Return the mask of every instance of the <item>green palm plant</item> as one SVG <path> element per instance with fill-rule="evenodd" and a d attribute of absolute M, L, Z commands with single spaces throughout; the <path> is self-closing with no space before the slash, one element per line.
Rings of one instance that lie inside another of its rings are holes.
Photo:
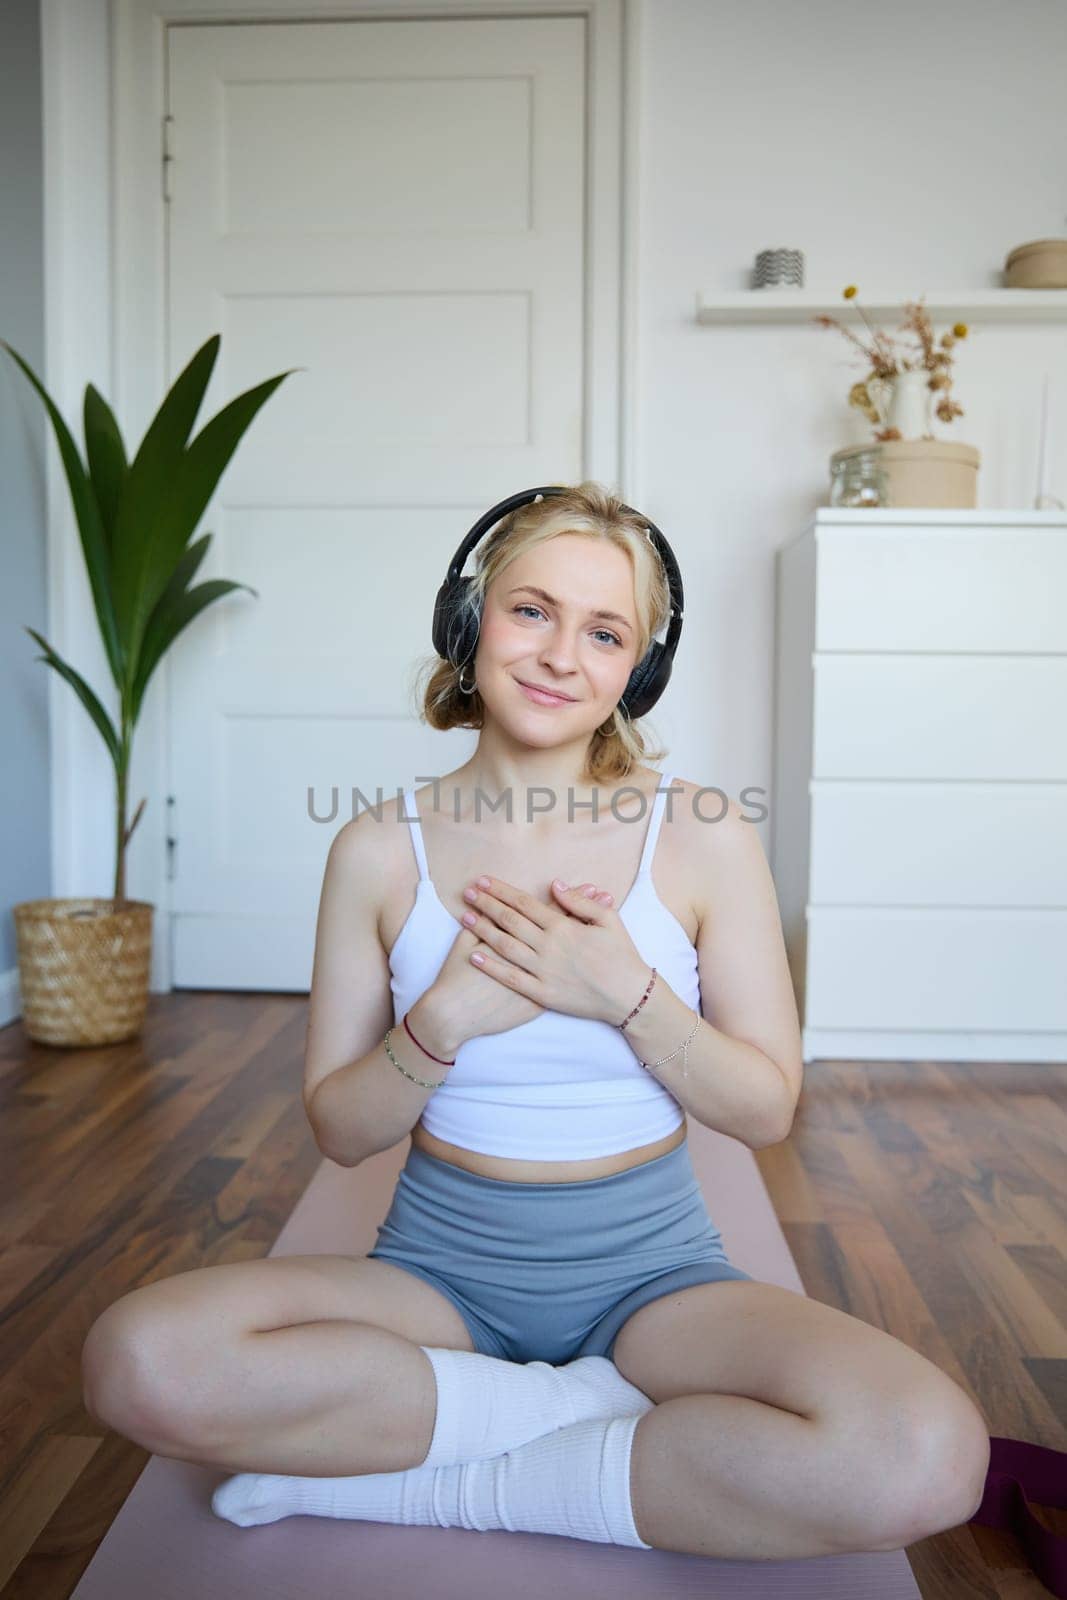
<path fill-rule="evenodd" d="M 0 344 L 13 357 L 42 398 L 54 428 L 71 495 L 99 629 L 119 701 L 117 726 L 87 682 L 32 628 L 25 629 L 46 653 L 41 657 L 74 688 L 101 735 L 114 764 L 116 783 L 116 854 L 114 900 L 126 900 L 126 849 L 147 803 L 144 797 L 127 825 L 128 779 L 133 735 L 149 679 L 173 641 L 204 608 L 227 593 L 242 588 L 259 597 L 249 585 L 220 579 L 189 587 L 213 537 L 208 532 L 191 544 L 192 534 L 240 440 L 263 403 L 293 369 L 269 379 L 232 400 L 189 439 L 218 354 L 221 336 L 215 334 L 200 348 L 172 385 L 148 428 L 133 460 L 129 461 L 113 410 L 91 383 L 84 395 L 85 461 L 56 406 L 27 362 L 3 339 Z"/>

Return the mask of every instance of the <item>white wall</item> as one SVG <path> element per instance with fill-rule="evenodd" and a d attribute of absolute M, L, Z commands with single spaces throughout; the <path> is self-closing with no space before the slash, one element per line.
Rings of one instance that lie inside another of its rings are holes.
<path fill-rule="evenodd" d="M 837 330 L 806 326 L 698 326 L 694 295 L 746 288 L 757 251 L 781 245 L 803 249 L 809 286 L 899 287 L 901 303 L 933 290 L 999 286 L 1004 258 L 1017 243 L 1067 234 L 1066 6 L 1058 0 L 899 0 L 887 6 L 863 0 L 648 0 L 635 10 L 636 112 L 640 119 L 640 347 L 635 405 L 638 469 L 634 493 L 677 548 L 687 591 L 686 622 L 669 692 L 652 720 L 671 745 L 670 768 L 735 794 L 747 783 L 771 788 L 774 549 L 801 529 L 816 504 L 828 502 L 828 457 L 838 447 L 870 437 L 867 423 L 847 405 L 847 390 L 864 372 L 862 358 Z M 980 448 L 979 505 L 985 509 L 1033 505 L 1042 375 L 1052 370 L 1053 494 L 1067 502 L 1067 324 L 978 326 L 958 348 L 953 393 L 966 414 L 934 432 Z"/>
<path fill-rule="evenodd" d="M 627 0 L 626 148 L 636 162 L 626 200 L 627 271 L 636 271 L 634 448 L 624 492 L 661 525 L 681 559 L 687 597 L 685 628 L 670 690 L 650 722 L 670 747 L 667 769 L 738 795 L 747 785 L 771 793 L 774 552 L 825 501 L 829 455 L 868 431 L 845 397 L 862 370 L 840 333 L 813 327 L 702 327 L 695 322 L 696 293 L 744 288 L 757 251 L 782 244 L 804 249 L 809 285 L 899 286 L 900 302 L 928 291 L 996 285 L 1006 252 L 1022 241 L 1067 233 L 1062 177 L 1067 168 L 1067 126 L 1060 79 L 1067 54 L 1067 6 L 1059 0 L 898 1 L 890 8 L 861 0 Z M 108 193 L 111 6 L 140 0 L 43 0 L 46 53 L 46 260 L 79 259 L 77 299 L 47 305 L 52 389 L 68 415 L 76 415 L 85 378 L 110 386 L 112 261 Z M 1053 493 L 1067 501 L 1067 327 L 985 324 L 958 350 L 956 395 L 967 414 L 939 433 L 976 444 L 983 454 L 978 503 L 989 509 L 1033 504 L 1041 376 L 1053 370 Z M 109 894 L 113 869 L 111 777 L 102 744 L 79 707 L 62 734 L 79 782 L 77 806 L 63 806 L 53 842 L 53 894 Z M 73 528 L 64 515 L 64 543 L 52 556 L 62 577 L 53 631 L 94 684 L 107 684 Z M 165 795 L 155 783 L 130 853 L 130 894 L 156 898 L 143 863 L 160 859 Z M 64 491 L 53 447 L 49 469 L 60 504 Z M 72 154 L 68 129 L 94 129 Z M 47 179 L 61 159 L 71 188 Z M 338 15 L 344 0 L 323 0 L 322 11 Z M 150 762 L 143 726 L 138 760 Z M 124 417 L 132 397 L 118 393 Z"/>
<path fill-rule="evenodd" d="M 53 673 L 25 628 L 31 627 L 48 639 L 44 485 L 47 418 L 39 399 L 8 353 L 0 351 L 0 731 L 6 780 L 0 791 L 0 1027 L 18 1012 L 13 983 L 17 943 L 12 907 L 21 901 L 47 897 L 52 893 L 49 827 L 49 678 Z M 0 242 L 0 335 L 40 374 L 44 359 L 41 66 L 39 0 L 10 0 L 0 11 L 0 200 L 3 221 Z"/>

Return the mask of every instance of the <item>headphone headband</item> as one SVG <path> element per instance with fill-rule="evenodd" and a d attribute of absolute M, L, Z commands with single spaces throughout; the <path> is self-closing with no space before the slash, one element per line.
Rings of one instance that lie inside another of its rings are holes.
<path fill-rule="evenodd" d="M 435 601 L 433 624 L 433 642 L 438 654 L 460 669 L 475 655 L 479 626 L 471 626 L 469 599 L 474 579 L 460 576 L 467 556 L 489 529 L 517 507 L 544 497 L 566 494 L 566 486 L 548 485 L 515 493 L 490 508 L 469 530 L 452 559 Z M 670 617 L 665 641 L 652 640 L 642 660 L 634 666 L 619 705 L 632 719 L 643 715 L 657 701 L 668 683 L 682 627 L 684 593 L 679 566 L 668 542 L 652 520 L 624 505 L 622 510 L 641 519 L 646 525 L 648 538 L 658 552 L 666 572 L 670 594 Z"/>

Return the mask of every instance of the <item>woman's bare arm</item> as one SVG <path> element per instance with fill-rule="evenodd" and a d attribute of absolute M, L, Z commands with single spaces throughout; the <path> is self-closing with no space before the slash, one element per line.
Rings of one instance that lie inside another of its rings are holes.
<path fill-rule="evenodd" d="M 803 1070 L 800 1030 L 773 879 L 756 829 L 732 800 L 727 814 L 715 823 L 685 817 L 687 861 L 701 905 L 697 949 L 702 1016 L 688 1050 L 655 1069 L 654 1074 L 696 1120 L 758 1149 L 787 1137 L 801 1091 Z M 626 1037 L 642 1061 L 658 1061 L 672 1052 L 691 1032 L 694 1014 L 666 982 L 657 982 L 644 1006 L 627 1028 Z"/>
<path fill-rule="evenodd" d="M 390 1061 L 381 1042 L 394 1021 L 389 962 L 378 932 L 378 917 L 387 879 L 380 823 L 366 810 L 339 830 L 332 842 L 326 864 L 318 914 L 303 1075 L 303 1103 L 318 1146 L 327 1157 L 345 1166 L 355 1166 L 368 1156 L 395 1143 L 413 1128 L 433 1090 L 411 1082 Z M 435 1055 L 453 1059 L 457 1046 L 435 1004 L 432 987 L 410 1010 L 410 1023 L 421 1043 Z M 394 1030 L 389 1046 L 407 1071 L 424 1080 L 444 1080 L 448 1069 L 429 1060 L 401 1028 Z"/>

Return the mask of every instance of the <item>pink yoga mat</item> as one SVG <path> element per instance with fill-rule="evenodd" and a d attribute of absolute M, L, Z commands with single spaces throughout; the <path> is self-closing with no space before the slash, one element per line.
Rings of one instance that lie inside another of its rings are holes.
<path fill-rule="evenodd" d="M 354 1600 L 406 1600 L 428 1591 L 438 1600 L 474 1600 L 507 1591 L 508 1600 L 542 1600 L 545 1593 L 595 1600 L 666 1600 L 672 1596 L 812 1600 L 922 1600 L 904 1550 L 778 1561 L 736 1561 L 609 1545 L 552 1535 L 470 1530 L 298 1517 L 243 1530 L 213 1515 L 210 1494 L 227 1473 L 153 1455 L 149 1460 L 74 1592 L 75 1600 L 272 1600 Z M 756 1278 L 805 1293 L 750 1149 L 689 1119 L 688 1132 L 693 1165 L 730 1259 Z M 271 1250 L 270 1256 L 332 1252 L 363 1255 L 373 1247 L 409 1147 L 406 1139 L 351 1170 L 323 1161 Z"/>

